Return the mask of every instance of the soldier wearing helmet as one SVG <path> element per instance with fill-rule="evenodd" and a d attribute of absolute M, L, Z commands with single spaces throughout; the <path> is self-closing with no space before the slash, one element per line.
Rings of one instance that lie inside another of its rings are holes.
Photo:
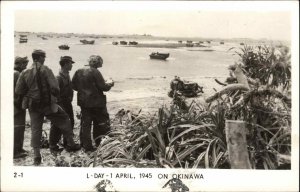
<path fill-rule="evenodd" d="M 61 67 L 59 74 L 55 77 L 58 81 L 59 86 L 60 90 L 60 93 L 57 99 L 58 99 L 58 104 L 68 115 L 70 119 L 72 132 L 73 136 L 74 120 L 74 116 L 72 104 L 73 96 L 73 92 L 72 85 L 69 73 L 72 69 L 72 65 L 75 63 L 70 56 L 62 56 L 60 59 L 59 63 Z M 51 126 L 49 138 L 50 148 L 51 153 L 55 155 L 61 152 L 62 150 L 57 144 L 61 138 L 62 133 L 59 128 L 52 124 Z M 67 144 L 67 141 L 65 137 L 63 139 L 63 144 L 65 148 Z"/>
<path fill-rule="evenodd" d="M 13 158 L 15 159 L 24 157 L 28 155 L 27 151 L 23 149 L 24 138 L 25 126 L 25 118 L 26 112 L 21 106 L 22 98 L 23 97 L 15 93 L 14 94 L 14 151 Z M 25 57 L 17 57 L 19 56 L 15 57 L 14 66 L 14 89 L 16 85 L 16 84 L 21 72 L 26 68 L 29 60 Z"/>
<path fill-rule="evenodd" d="M 91 152 L 97 150 L 93 145 L 91 137 L 91 124 L 93 124 L 93 138 L 97 147 L 101 141 L 101 136 L 105 135 L 110 129 L 109 115 L 107 111 L 106 102 L 106 96 L 103 92 L 109 91 L 114 85 L 114 82 L 107 83 L 104 79 L 101 73 L 98 68 L 102 67 L 103 63 L 103 59 L 98 55 L 91 55 L 88 60 L 89 66 L 88 68 L 83 68 L 76 71 L 72 79 L 73 88 L 77 93 L 77 103 L 81 108 L 81 113 L 82 117 L 81 120 L 80 141 L 82 146 L 86 152 Z"/>

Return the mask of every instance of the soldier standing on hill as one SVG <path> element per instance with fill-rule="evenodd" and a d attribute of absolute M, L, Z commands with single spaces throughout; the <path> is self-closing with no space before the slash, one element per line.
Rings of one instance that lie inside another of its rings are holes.
<path fill-rule="evenodd" d="M 41 145 L 42 128 L 44 117 L 48 118 L 54 125 L 61 129 L 62 133 L 66 137 L 67 141 L 67 151 L 75 151 L 80 149 L 80 145 L 74 143 L 70 120 L 68 116 L 61 107 L 57 106 L 56 98 L 59 94 L 59 87 L 57 82 L 51 69 L 44 65 L 46 55 L 43 50 L 34 50 L 32 54 L 33 62 L 32 66 L 21 73 L 16 85 L 16 93 L 20 95 L 24 95 L 22 103 L 22 109 L 28 109 L 31 121 L 31 145 L 34 151 L 34 161 L 33 165 L 40 165 L 42 160 L 40 151 Z"/>
<path fill-rule="evenodd" d="M 28 152 L 23 149 L 24 136 L 25 128 L 25 118 L 26 112 L 22 107 L 22 96 L 15 93 L 14 94 L 14 153 L 13 158 L 15 159 L 24 157 L 28 155 Z M 16 85 L 16 84 L 21 72 L 26 68 L 29 60 L 25 57 L 15 57 L 14 68 L 14 89 Z"/>
<path fill-rule="evenodd" d="M 73 92 L 72 85 L 69 73 L 69 71 L 71 71 L 73 63 L 75 63 L 70 56 L 64 56 L 60 58 L 60 62 L 61 69 L 57 77 L 56 78 L 58 81 L 59 86 L 60 90 L 60 94 L 58 98 L 58 104 L 68 115 L 70 119 L 71 123 L 71 128 L 73 132 L 74 124 L 74 117 L 72 104 L 73 96 Z M 52 124 L 51 126 L 49 139 L 50 145 L 50 150 L 52 154 L 58 154 L 56 153 L 61 151 L 63 150 L 59 148 L 57 144 L 58 143 L 60 139 L 62 134 L 59 128 Z M 65 137 L 63 139 L 63 145 L 67 147 L 67 141 Z"/>
<path fill-rule="evenodd" d="M 96 150 L 92 143 L 91 136 L 91 125 L 93 122 L 93 138 L 97 147 L 101 141 L 101 136 L 106 134 L 110 129 L 109 115 L 107 111 L 106 104 L 106 97 L 103 93 L 104 91 L 108 91 L 114 86 L 114 82 L 106 83 L 101 73 L 96 69 L 102 67 L 103 61 L 101 57 L 97 55 L 92 55 L 89 59 L 89 68 L 85 68 L 77 70 L 74 75 L 72 81 L 73 89 L 77 91 L 78 104 L 81 108 L 81 112 L 82 116 L 81 123 L 80 138 L 81 144 L 85 151 L 86 152 L 91 152 Z"/>

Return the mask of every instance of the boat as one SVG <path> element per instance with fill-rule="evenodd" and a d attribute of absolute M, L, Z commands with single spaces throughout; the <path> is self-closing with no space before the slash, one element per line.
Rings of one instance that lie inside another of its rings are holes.
<path fill-rule="evenodd" d="M 60 48 L 58 49 L 65 50 L 69 50 L 70 47 L 67 45 L 62 45 L 58 46 Z"/>
<path fill-rule="evenodd" d="M 244 45 L 244 43 L 240 43 L 240 45 Z"/>
<path fill-rule="evenodd" d="M 120 44 L 123 45 L 127 45 L 127 42 L 125 41 L 120 41 Z"/>
<path fill-rule="evenodd" d="M 40 37 L 44 40 L 49 40 L 45 37 Z"/>
<path fill-rule="evenodd" d="M 195 45 L 192 43 L 188 43 L 187 42 L 186 47 L 193 47 Z"/>
<path fill-rule="evenodd" d="M 186 43 L 188 44 L 192 44 L 194 42 L 190 40 L 187 40 Z"/>
<path fill-rule="evenodd" d="M 89 41 L 84 39 L 85 40 L 80 40 L 81 43 L 86 44 L 94 44 L 95 41 L 93 40 Z"/>
<path fill-rule="evenodd" d="M 223 40 L 221 43 L 220 41 L 220 44 L 224 44 Z"/>
<path fill-rule="evenodd" d="M 114 42 L 116 41 L 112 42 L 113 45 L 118 45 L 118 42 Z"/>
<path fill-rule="evenodd" d="M 26 35 L 20 35 L 19 42 L 20 43 L 27 43 L 28 40 Z"/>
<path fill-rule="evenodd" d="M 180 40 L 177 42 L 181 44 L 183 42 Z"/>
<path fill-rule="evenodd" d="M 137 45 L 138 43 L 139 42 L 133 41 L 129 41 L 129 45 Z"/>
<path fill-rule="evenodd" d="M 164 53 L 154 52 L 149 55 L 150 57 L 150 59 L 155 59 L 166 60 L 169 56 L 171 54 L 167 53 Z"/>
<path fill-rule="evenodd" d="M 212 41 L 208 41 L 206 42 L 210 44 L 211 42 Z"/>

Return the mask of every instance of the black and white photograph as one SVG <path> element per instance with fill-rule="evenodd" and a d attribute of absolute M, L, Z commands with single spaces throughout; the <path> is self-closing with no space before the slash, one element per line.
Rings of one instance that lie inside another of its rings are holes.
<path fill-rule="evenodd" d="M 299 5 L 297 1 L 242 2 L 154 1 L 111 1 L 97 2 L 93 1 L 53 2 L 25 1 L 13 2 L 3 1 L 1 5 L 1 167 L 2 191 L 172 191 L 296 191 L 299 184 L 299 61 Z"/>

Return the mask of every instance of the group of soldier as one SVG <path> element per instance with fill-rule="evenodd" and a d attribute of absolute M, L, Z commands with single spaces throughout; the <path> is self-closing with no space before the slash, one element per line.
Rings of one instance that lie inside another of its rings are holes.
<path fill-rule="evenodd" d="M 79 151 L 82 148 L 87 153 L 95 151 L 100 144 L 102 136 L 108 133 L 110 129 L 110 121 L 106 106 L 106 97 L 103 92 L 108 91 L 114 86 L 114 82 L 106 82 L 98 69 L 103 66 L 103 59 L 98 55 L 90 55 L 88 62 L 88 67 L 84 67 L 76 71 L 71 81 L 69 73 L 72 69 L 72 65 L 75 63 L 70 56 L 61 56 L 59 63 L 61 67 L 58 75 L 56 77 L 50 68 L 44 64 L 46 57 L 45 51 L 41 50 L 33 50 L 32 55 L 33 64 L 26 69 L 29 60 L 25 57 L 15 57 L 14 72 L 14 159 L 26 157 L 29 153 L 23 147 L 25 127 L 25 121 L 26 109 L 28 110 L 30 118 L 31 132 L 31 144 L 34 154 L 34 161 L 33 165 L 40 165 L 42 161 L 42 157 L 40 152 L 44 118 L 46 118 L 51 121 L 51 125 L 49 137 L 49 145 L 50 151 L 53 155 L 57 155 L 64 149 L 69 152 Z M 74 125 L 74 116 L 72 104 L 73 96 L 73 90 L 77 91 L 77 103 L 81 109 L 80 144 L 75 144 L 73 131 Z M 63 135 L 63 147 L 60 147 L 59 142 Z M 93 133 L 93 140 L 90 134 Z"/>

